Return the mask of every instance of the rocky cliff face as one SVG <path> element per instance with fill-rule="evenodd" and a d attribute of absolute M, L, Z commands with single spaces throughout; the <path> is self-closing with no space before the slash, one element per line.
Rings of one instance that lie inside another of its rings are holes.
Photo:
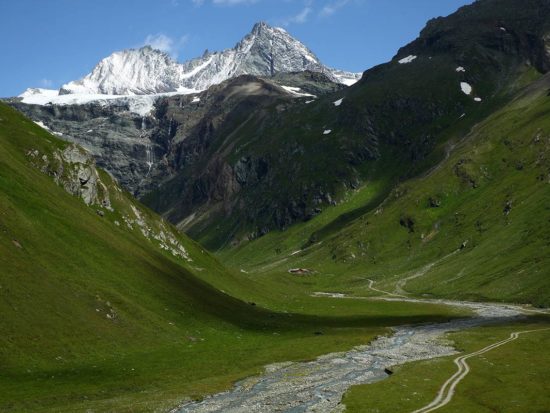
<path fill-rule="evenodd" d="M 211 87 L 208 91 L 195 95 L 178 95 L 159 98 L 150 114 L 141 116 L 136 114 L 125 99 L 111 101 L 107 105 L 100 102 L 91 102 L 81 105 L 29 105 L 12 100 L 12 105 L 60 137 L 78 144 L 89 151 L 95 158 L 99 166 L 107 170 L 128 190 L 139 197 L 153 190 L 161 183 L 171 178 L 205 152 L 210 144 L 213 131 L 226 122 L 228 117 L 234 116 L 233 109 L 241 104 L 243 99 L 251 99 L 261 107 L 271 104 L 276 98 L 284 102 L 298 100 L 311 100 L 316 96 L 343 89 L 341 85 L 334 83 L 325 75 L 315 72 L 296 73 L 280 73 L 269 79 L 246 76 Z M 254 104 L 247 104 L 246 110 L 255 111 Z"/>
<path fill-rule="evenodd" d="M 147 191 L 158 176 L 166 173 L 165 164 L 161 162 L 163 155 L 166 151 L 164 146 L 154 141 L 151 136 L 152 131 L 158 125 L 158 121 L 152 117 L 141 117 L 130 111 L 127 105 L 121 104 L 102 105 L 94 102 L 83 105 L 28 105 L 20 103 L 12 103 L 15 107 L 59 137 L 78 144 L 89 151 L 97 161 L 98 165 L 111 173 L 125 189 L 137 195 Z"/>
<path fill-rule="evenodd" d="M 111 209 L 111 203 L 107 186 L 101 181 L 93 156 L 89 153 L 76 145 L 72 144 L 62 150 L 58 149 L 49 155 L 34 149 L 29 150 L 26 155 L 32 166 L 51 176 L 57 184 L 61 186 L 68 192 L 82 199 L 87 206 L 99 206 L 107 209 Z"/>

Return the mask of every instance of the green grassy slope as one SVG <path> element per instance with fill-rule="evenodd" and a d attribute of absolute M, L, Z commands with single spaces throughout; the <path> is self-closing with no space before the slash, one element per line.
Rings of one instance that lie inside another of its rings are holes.
<path fill-rule="evenodd" d="M 546 116 L 550 110 L 550 100 L 546 93 L 550 79 L 546 76 L 525 88 L 506 106 L 475 126 L 449 153 L 448 158 L 435 168 L 419 177 L 405 181 L 396 186 L 385 200 L 326 237 L 310 245 L 311 235 L 348 209 L 353 209 L 356 200 L 367 206 L 371 198 L 369 184 L 350 195 L 350 200 L 328 210 L 308 223 L 298 225 L 285 232 L 274 232 L 251 243 L 220 254 L 230 266 L 241 267 L 258 278 L 275 281 L 293 267 L 305 267 L 316 271 L 316 275 L 298 281 L 306 288 L 344 291 L 357 294 L 368 294 L 366 278 L 376 279 L 385 288 L 446 297 L 527 302 L 546 306 L 550 305 L 550 223 L 547 218 L 550 201 L 550 125 Z M 398 282 L 409 277 L 413 277 L 407 282 Z"/>
<path fill-rule="evenodd" d="M 365 343 L 374 335 L 383 332 L 388 325 L 445 319 L 457 314 L 452 310 L 436 306 L 381 303 L 338 303 L 328 306 L 326 301 L 297 294 L 291 285 L 279 286 L 277 290 L 262 290 L 256 283 L 229 272 L 197 244 L 177 232 L 153 213 L 134 201 L 100 170 L 100 177 L 111 200 L 112 210 L 99 206 L 90 207 L 55 183 L 53 178 L 40 170 L 43 156 L 51 160 L 68 145 L 6 106 L 0 104 L 0 315 L 0 412 L 34 411 L 166 411 L 187 397 L 225 389 L 235 380 L 260 371 L 262 366 L 270 362 L 303 359 Z M 166 238 L 173 237 L 185 249 L 190 261 L 162 247 L 172 241 L 162 241 L 161 231 Z M 274 300 L 287 293 L 296 294 L 292 300 Z M 64 177 L 72 166 L 65 164 Z"/>

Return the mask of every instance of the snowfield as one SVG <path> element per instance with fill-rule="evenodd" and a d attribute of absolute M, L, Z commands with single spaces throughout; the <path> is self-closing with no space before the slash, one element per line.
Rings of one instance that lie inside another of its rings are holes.
<path fill-rule="evenodd" d="M 295 96 L 302 97 L 311 97 L 316 98 L 317 96 L 301 91 L 301 88 L 297 87 L 285 86 L 281 86 L 284 90 Z"/>
<path fill-rule="evenodd" d="M 228 79 L 247 74 L 258 76 L 270 76 L 275 72 L 299 72 L 307 70 L 323 73 L 333 81 L 341 84 L 352 85 L 361 78 L 362 73 L 353 73 L 327 67 L 321 63 L 317 56 L 302 43 L 282 29 L 270 26 L 265 23 L 257 23 L 250 32 L 232 48 L 217 52 L 206 52 L 201 56 L 182 63 L 175 60 L 167 54 L 150 46 L 145 46 L 138 49 L 127 49 L 115 52 L 100 61 L 89 74 L 80 79 L 64 84 L 60 90 L 60 94 L 105 95 L 149 95 L 176 91 L 181 88 L 199 91 L 205 90 Z"/>
<path fill-rule="evenodd" d="M 144 116 L 150 113 L 157 99 L 161 97 L 182 94 L 190 94 L 199 92 L 194 90 L 182 90 L 175 92 L 163 93 L 147 95 L 117 95 L 95 94 L 67 94 L 59 95 L 57 91 L 49 91 L 42 93 L 30 93 L 26 91 L 19 96 L 23 103 L 37 105 L 81 105 L 93 102 L 104 105 L 113 104 L 127 104 L 130 111 L 139 115 Z"/>

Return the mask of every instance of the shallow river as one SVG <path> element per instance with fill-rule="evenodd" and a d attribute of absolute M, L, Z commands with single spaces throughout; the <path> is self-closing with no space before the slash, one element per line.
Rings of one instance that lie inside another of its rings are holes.
<path fill-rule="evenodd" d="M 191 413 L 222 412 L 226 413 L 281 412 L 291 413 L 312 412 L 339 412 L 344 410 L 341 400 L 344 393 L 353 385 L 369 383 L 382 380 L 388 376 L 384 370 L 389 367 L 407 362 L 451 355 L 456 353 L 450 343 L 445 341 L 443 335 L 449 332 L 510 319 L 521 315 L 521 308 L 508 305 L 488 304 L 448 301 L 439 301 L 440 303 L 469 308 L 477 313 L 476 317 L 444 323 L 414 326 L 403 326 L 394 328 L 394 334 L 388 337 L 380 337 L 368 345 L 357 347 L 348 352 L 328 354 L 310 362 L 297 362 L 276 364 L 267 366 L 263 374 L 237 383 L 232 390 L 210 396 L 199 402 L 188 402 L 173 410 L 173 413 Z M 425 301 L 412 299 L 407 301 Z"/>

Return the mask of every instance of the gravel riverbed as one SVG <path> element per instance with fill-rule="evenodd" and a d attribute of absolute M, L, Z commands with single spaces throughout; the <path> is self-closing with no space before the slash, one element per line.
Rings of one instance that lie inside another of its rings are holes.
<path fill-rule="evenodd" d="M 353 385 L 372 383 L 388 377 L 385 369 L 402 363 L 451 355 L 456 353 L 451 343 L 444 339 L 445 333 L 512 319 L 521 316 L 522 308 L 511 305 L 438 300 L 439 303 L 471 309 L 476 313 L 475 317 L 443 323 L 395 327 L 392 336 L 378 338 L 368 345 L 360 346 L 346 352 L 324 355 L 313 361 L 281 363 L 266 366 L 264 374 L 239 381 L 232 390 L 210 396 L 199 402 L 187 402 L 174 409 L 171 413 L 195 413 L 218 412 L 230 413 L 281 412 L 290 413 L 313 412 L 340 412 L 345 409 L 341 402 L 343 394 Z M 424 300 L 393 298 L 384 298 L 388 300 L 429 302 Z M 340 294 L 337 298 L 348 298 Z"/>

